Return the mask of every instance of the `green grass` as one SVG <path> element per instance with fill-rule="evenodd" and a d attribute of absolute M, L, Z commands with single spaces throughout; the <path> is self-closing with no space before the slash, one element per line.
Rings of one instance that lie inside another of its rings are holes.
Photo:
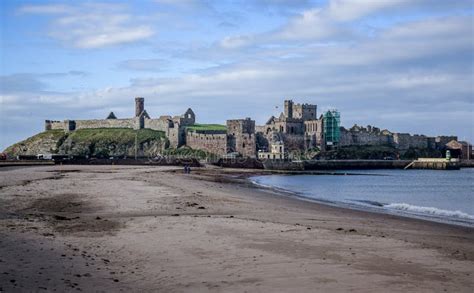
<path fill-rule="evenodd" d="M 55 139 L 53 140 L 61 139 L 64 135 L 65 137 L 65 132 L 62 130 L 56 129 L 58 130 L 48 130 L 37 134 L 19 143 L 28 143 L 32 142 L 36 140 L 45 139 Z"/>
<path fill-rule="evenodd" d="M 6 149 L 5 150 L 6 153 L 14 153 L 14 150 L 21 146 L 28 145 L 36 142 L 42 140 L 54 140 L 58 141 L 64 138 L 66 133 L 62 130 L 48 130 L 43 132 L 42 132 L 28 138 L 24 140 L 14 144 Z"/>
<path fill-rule="evenodd" d="M 147 142 L 158 139 L 165 139 L 165 134 L 163 131 L 159 131 L 148 129 L 144 129 L 136 130 L 125 128 L 96 128 L 92 129 L 80 129 L 74 131 L 69 134 L 69 138 L 73 141 L 80 142 L 99 143 L 111 143 L 126 144 L 135 143 L 135 138 L 137 135 L 137 141 L 139 144 L 142 143 Z"/>
<path fill-rule="evenodd" d="M 137 138 L 137 143 L 140 144 L 158 140 L 165 142 L 168 140 L 167 139 L 164 132 L 148 129 L 142 129 L 138 130 L 123 128 L 95 128 L 93 129 L 81 129 L 66 133 L 62 130 L 50 130 L 42 132 L 7 148 L 5 152 L 9 154 L 15 154 L 16 150 L 33 145 L 41 144 L 42 141 L 51 140 L 56 142 L 56 148 L 59 149 L 67 139 L 69 141 L 76 145 L 84 145 L 99 146 L 116 145 L 129 146 L 135 144 L 135 138 Z"/>
<path fill-rule="evenodd" d="M 187 126 L 186 129 L 191 131 L 196 132 L 204 131 L 225 132 L 227 131 L 227 127 L 225 125 L 215 124 L 195 124 L 192 126 Z"/>

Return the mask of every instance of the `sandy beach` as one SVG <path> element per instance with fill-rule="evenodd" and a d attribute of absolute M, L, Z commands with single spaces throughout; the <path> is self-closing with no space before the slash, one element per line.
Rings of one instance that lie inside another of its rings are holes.
<path fill-rule="evenodd" d="M 338 208 L 300 200 L 268 190 L 255 188 L 245 178 L 245 172 L 215 168 L 195 169 L 189 176 L 177 167 L 114 166 L 49 166 L 45 167 L 0 168 L 0 292 L 58 292 L 73 291 L 96 292 L 398 292 L 472 292 L 474 285 L 474 229 L 395 216 Z"/>

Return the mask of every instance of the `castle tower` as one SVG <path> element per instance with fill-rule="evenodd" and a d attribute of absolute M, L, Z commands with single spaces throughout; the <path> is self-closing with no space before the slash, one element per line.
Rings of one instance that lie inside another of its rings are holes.
<path fill-rule="evenodd" d="M 284 114 L 286 118 L 293 118 L 293 101 L 291 100 L 285 100 L 284 103 Z"/>
<path fill-rule="evenodd" d="M 227 120 L 227 150 L 233 152 L 237 152 L 246 157 L 256 157 L 256 146 L 255 125 L 255 121 L 249 118 L 244 119 Z"/>
<path fill-rule="evenodd" d="M 142 97 L 136 97 L 135 100 L 135 117 L 139 117 L 140 115 L 144 110 L 144 98 Z"/>

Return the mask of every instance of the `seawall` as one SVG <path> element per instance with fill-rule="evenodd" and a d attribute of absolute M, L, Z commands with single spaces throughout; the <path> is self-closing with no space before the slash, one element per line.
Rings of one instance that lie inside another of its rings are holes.
<path fill-rule="evenodd" d="M 322 160 L 300 161 L 276 161 L 268 160 L 263 162 L 264 168 L 272 170 L 296 170 L 300 171 L 313 170 L 335 170 L 342 169 L 346 170 L 355 169 L 403 169 L 412 161 L 408 160 Z"/>

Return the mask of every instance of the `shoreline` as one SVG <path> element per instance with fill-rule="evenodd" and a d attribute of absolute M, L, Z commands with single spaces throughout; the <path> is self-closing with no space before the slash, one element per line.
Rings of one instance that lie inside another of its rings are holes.
<path fill-rule="evenodd" d="M 226 171 L 222 174 L 216 174 L 210 175 L 220 178 L 215 182 L 224 182 L 238 184 L 243 184 L 254 188 L 257 190 L 263 190 L 272 193 L 277 196 L 284 196 L 296 200 L 310 202 L 331 207 L 364 212 L 372 214 L 376 214 L 387 215 L 404 218 L 424 221 L 473 229 L 474 232 L 474 224 L 468 222 L 451 220 L 438 217 L 420 214 L 410 213 L 394 210 L 380 209 L 376 207 L 359 205 L 341 202 L 335 202 L 327 200 L 317 199 L 286 189 L 260 184 L 251 180 L 250 177 L 278 175 L 288 176 L 303 175 L 321 175 L 344 176 L 389 176 L 391 175 L 372 173 L 354 173 L 355 170 L 337 170 L 329 171 L 325 170 L 315 171 L 291 171 L 287 172 L 275 170 L 264 170 L 244 169 L 222 168 Z M 206 178 L 213 181 L 216 179 Z M 368 170 L 359 170 L 363 172 Z M 205 174 L 209 171 L 204 171 Z M 375 172 L 378 170 L 371 170 Z"/>
<path fill-rule="evenodd" d="M 0 291 L 80 290 L 84 291 L 177 292 L 243 292 L 294 291 L 303 292 L 326 291 L 387 291 L 423 292 L 442 291 L 470 292 L 474 284 L 471 277 L 474 273 L 474 229 L 391 215 L 352 210 L 305 201 L 253 187 L 245 178 L 256 173 L 251 171 L 214 168 L 197 168 L 187 175 L 178 167 L 110 166 L 54 166 L 13 169 L 3 172 L 0 185 Z"/>
<path fill-rule="evenodd" d="M 438 216 L 434 216 L 427 214 L 405 212 L 402 210 L 391 210 L 384 208 L 387 204 L 378 203 L 374 205 L 370 204 L 366 205 L 361 205 L 344 202 L 339 202 L 314 198 L 310 197 L 298 192 L 259 183 L 251 180 L 249 177 L 279 175 L 286 175 L 291 176 L 299 174 L 262 174 L 254 176 L 250 176 L 246 179 L 258 189 L 266 189 L 276 194 L 282 194 L 296 199 L 344 209 L 356 210 L 365 212 L 390 215 L 403 217 L 450 225 L 465 227 L 474 229 L 474 222 L 466 220 L 462 218 L 456 219 L 449 219 Z M 304 173 L 303 175 L 332 175 L 336 176 L 340 175 L 351 176 L 390 176 L 383 174 L 374 174 L 366 173 L 368 174 L 342 173 L 343 174 L 327 173 L 316 174 L 310 173 Z M 440 210 L 439 208 L 431 207 L 426 207 L 427 208 L 434 208 Z M 448 212 L 454 212 L 456 211 L 451 211 L 445 210 Z M 418 206 L 421 208 L 426 208 L 424 207 Z"/>

